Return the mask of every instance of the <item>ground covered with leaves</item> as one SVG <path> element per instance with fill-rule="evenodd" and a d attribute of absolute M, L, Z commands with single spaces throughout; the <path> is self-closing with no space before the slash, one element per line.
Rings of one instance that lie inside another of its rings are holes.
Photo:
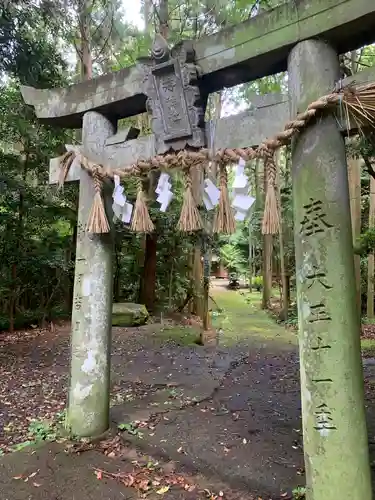
<path fill-rule="evenodd" d="M 46 481 L 59 484 L 59 478 L 49 478 L 57 462 L 61 461 L 61 467 L 68 467 L 65 455 L 88 457 L 85 463 L 75 458 L 93 481 L 108 485 L 107 497 L 120 498 L 117 493 L 117 485 L 126 497 L 136 494 L 190 498 L 217 498 L 278 499 L 298 497 L 304 485 L 296 333 L 284 329 L 259 308 L 259 295 L 245 297 L 239 293 L 221 291 L 214 296 L 223 310 L 213 315 L 220 337 L 219 348 L 194 345 L 198 331 L 186 321 L 157 323 L 134 329 L 114 329 L 112 356 L 111 407 L 114 433 L 100 444 L 79 443 L 69 447 L 60 431 L 66 404 L 70 349 L 68 324 L 44 330 L 36 328 L 10 335 L 2 334 L 0 345 L 1 384 L 0 391 L 0 445 L 4 474 L 12 477 L 11 488 L 15 483 L 42 491 Z M 371 448 L 375 431 L 374 415 L 375 401 L 375 360 L 372 356 L 374 334 L 371 325 L 365 325 L 363 333 L 366 358 L 364 364 Z M 29 447 L 46 441 L 58 441 L 55 460 L 51 458 L 51 449 Z M 21 471 L 15 466 L 12 451 L 24 449 L 20 456 L 28 456 Z M 30 465 L 36 454 L 39 458 L 36 470 Z"/>

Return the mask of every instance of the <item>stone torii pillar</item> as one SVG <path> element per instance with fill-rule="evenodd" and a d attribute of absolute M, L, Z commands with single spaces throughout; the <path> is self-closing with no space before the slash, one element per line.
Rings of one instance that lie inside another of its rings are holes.
<path fill-rule="evenodd" d="M 292 164 L 297 290 L 299 332 L 301 388 L 304 448 L 308 500 L 335 500 L 347 498 L 353 500 L 371 500 L 372 496 L 364 402 L 364 394 L 354 272 L 354 265 L 345 145 L 334 116 L 322 116 L 299 135 L 293 143 Z M 291 51 L 288 62 L 291 117 L 305 109 L 310 102 L 331 90 L 339 77 L 339 64 L 337 55 L 333 49 L 321 41 L 308 40 L 300 43 Z"/>
<path fill-rule="evenodd" d="M 112 321 L 113 242 L 111 233 L 100 235 L 88 234 L 85 229 L 94 196 L 94 189 L 91 177 L 84 169 L 80 169 L 79 207 L 73 307 L 72 312 L 71 361 L 70 383 L 67 418 L 67 426 L 72 434 L 80 437 L 97 436 L 101 434 L 108 428 L 109 420 L 110 350 Z M 115 125 L 101 114 L 92 111 L 85 114 L 83 118 L 82 137 L 86 153 L 93 161 L 101 163 L 106 139 L 115 133 Z M 106 204 L 108 219 L 112 221 L 110 200 L 112 195 L 103 188 L 103 194 Z"/>

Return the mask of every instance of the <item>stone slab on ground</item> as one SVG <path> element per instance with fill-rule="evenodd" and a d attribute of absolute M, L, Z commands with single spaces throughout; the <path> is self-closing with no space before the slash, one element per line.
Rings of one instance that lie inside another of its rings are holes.
<path fill-rule="evenodd" d="M 247 356 L 244 352 L 233 349 L 210 349 L 197 346 L 193 347 L 164 345 L 153 350 L 141 350 L 127 351 L 127 364 L 123 364 L 124 358 L 113 355 L 112 359 L 116 374 L 116 383 L 123 387 L 130 386 L 135 390 L 124 404 L 113 404 L 112 413 L 113 419 L 118 423 L 124 423 L 139 420 L 147 420 L 154 414 L 159 414 L 197 404 L 211 397 L 220 385 L 227 373 Z"/>
<path fill-rule="evenodd" d="M 116 462 L 95 451 L 89 451 L 82 454 L 65 454 L 63 446 L 56 444 L 49 444 L 39 448 L 10 454 L 0 459 L 1 500 L 120 500 L 133 499 L 138 498 L 135 491 L 111 480 L 97 480 L 93 469 L 97 467 L 114 472 Z M 31 477 L 25 482 L 26 478 L 36 472 L 35 476 Z M 13 479 L 21 475 L 24 479 Z"/>
<path fill-rule="evenodd" d="M 301 445 L 300 400 L 298 378 L 298 359 L 294 350 L 287 353 L 254 350 L 246 358 L 231 367 L 221 379 L 208 399 L 178 408 L 172 404 L 168 412 L 168 405 L 152 406 L 152 397 L 137 401 L 138 407 L 145 412 L 137 415 L 147 418 L 147 411 L 158 415 L 156 427 L 150 430 L 142 429 L 143 435 L 141 439 L 124 434 L 125 439 L 132 439 L 145 451 L 156 456 L 176 461 L 194 471 L 198 470 L 217 477 L 234 487 L 244 489 L 260 496 L 268 495 L 279 499 L 280 492 L 288 491 L 304 482 L 302 471 L 303 463 Z M 131 415 L 131 404 L 112 408 L 112 416 L 115 422 L 119 423 Z"/>
<path fill-rule="evenodd" d="M 140 381 L 146 385 L 163 385 L 172 384 L 183 385 L 192 389 L 206 385 L 210 385 L 212 391 L 232 365 L 239 362 L 244 355 L 243 350 L 239 349 L 212 349 L 201 347 L 166 345 L 156 346 L 152 349 L 138 348 L 134 345 L 127 351 L 125 360 L 123 350 L 118 351 L 114 348 L 112 354 L 112 361 L 117 381 L 135 382 Z"/>

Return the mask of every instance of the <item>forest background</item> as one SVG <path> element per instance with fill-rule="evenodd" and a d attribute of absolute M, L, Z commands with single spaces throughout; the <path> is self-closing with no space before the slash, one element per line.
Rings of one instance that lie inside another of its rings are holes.
<path fill-rule="evenodd" d="M 135 64 L 138 57 L 148 55 L 155 32 L 160 32 L 171 46 L 185 38 L 198 38 L 257 15 L 279 3 L 275 0 L 144 0 L 140 3 L 128 0 L 13 0 L 0 6 L 0 330 L 20 328 L 70 316 L 73 291 L 77 219 L 78 185 L 66 185 L 62 192 L 47 183 L 49 159 L 63 153 L 65 145 L 80 142 L 80 132 L 54 129 L 39 123 L 30 108 L 24 104 L 20 92 L 20 84 L 43 88 L 67 85 Z M 177 172 L 173 179 L 175 197 L 166 213 L 160 213 L 154 195 L 156 178 L 151 178 L 148 186 L 150 213 L 156 227 L 155 233 L 146 236 L 135 234 L 122 224 L 116 223 L 113 297 L 115 302 L 143 302 L 151 312 L 179 309 L 192 296 L 190 311 L 201 316 L 204 309 L 200 266 L 205 252 L 224 265 L 230 273 L 239 275 L 263 292 L 263 307 L 272 308 L 275 287 L 280 289 L 278 313 L 281 320 L 295 323 L 293 218 L 290 165 L 290 152 L 287 148 L 280 154 L 278 181 L 282 228 L 279 235 L 262 237 L 260 229 L 265 183 L 261 163 L 252 163 L 247 166 L 255 202 L 249 220 L 237 224 L 235 235 L 212 238 L 205 233 L 189 236 L 175 231 L 183 196 L 183 180 Z M 362 273 L 357 279 L 362 299 L 363 314 L 373 318 L 374 312 L 373 252 L 375 244 L 374 217 L 375 197 L 373 159 L 375 155 L 373 143 L 363 139 L 351 139 L 348 143 L 348 155 L 364 165 L 361 171 L 361 201 L 356 217 L 363 234 L 354 241 Z M 210 95 L 207 113 L 214 120 L 248 107 L 256 95 L 287 91 L 287 74 L 279 74 Z M 342 73 L 351 74 L 375 63 L 375 47 L 369 46 L 341 57 Z M 132 125 L 140 129 L 141 135 L 151 133 L 148 115 L 139 115 L 119 123 L 119 128 Z M 135 183 L 130 179 L 125 185 L 125 191 L 130 198 L 135 198 Z"/>

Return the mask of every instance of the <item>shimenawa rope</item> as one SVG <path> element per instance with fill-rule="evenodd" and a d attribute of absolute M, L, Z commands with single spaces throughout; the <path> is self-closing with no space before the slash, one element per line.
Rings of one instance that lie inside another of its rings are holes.
<path fill-rule="evenodd" d="M 193 208 L 197 210 L 195 204 L 191 204 L 191 181 L 189 185 L 189 169 L 193 166 L 201 166 L 212 160 L 220 167 L 231 163 L 238 162 L 241 157 L 246 161 L 258 158 L 264 159 L 267 178 L 267 188 L 262 230 L 263 234 L 276 234 L 279 226 L 275 188 L 275 171 L 274 154 L 277 149 L 290 143 L 291 139 L 300 133 L 319 112 L 338 104 L 345 108 L 347 119 L 352 118 L 359 126 L 368 125 L 375 126 L 374 105 L 365 106 L 371 99 L 375 99 L 374 91 L 375 83 L 340 88 L 333 93 L 324 96 L 310 104 L 304 112 L 297 114 L 296 118 L 286 123 L 283 131 L 277 134 L 273 138 L 267 139 L 255 149 L 250 147 L 242 148 L 229 148 L 217 150 L 213 156 L 209 148 L 203 148 L 199 150 L 183 150 L 175 154 L 158 155 L 148 160 L 140 160 L 132 165 L 112 170 L 92 163 L 88 161 L 81 161 L 81 166 L 93 174 L 104 177 L 117 175 L 121 178 L 132 176 L 144 176 L 150 171 L 156 169 L 170 169 L 183 167 L 187 176 L 187 189 L 184 196 L 184 202 L 182 210 L 184 217 L 180 219 L 178 226 L 181 230 L 194 227 L 199 228 L 201 222 Z M 59 183 L 63 184 L 73 160 L 72 155 L 67 153 L 62 160 L 62 171 Z M 99 208 L 99 196 L 96 196 L 96 212 L 100 217 L 103 213 Z M 143 207 L 142 196 L 138 191 L 139 206 Z M 105 229 L 106 225 L 102 220 L 96 227 Z"/>

